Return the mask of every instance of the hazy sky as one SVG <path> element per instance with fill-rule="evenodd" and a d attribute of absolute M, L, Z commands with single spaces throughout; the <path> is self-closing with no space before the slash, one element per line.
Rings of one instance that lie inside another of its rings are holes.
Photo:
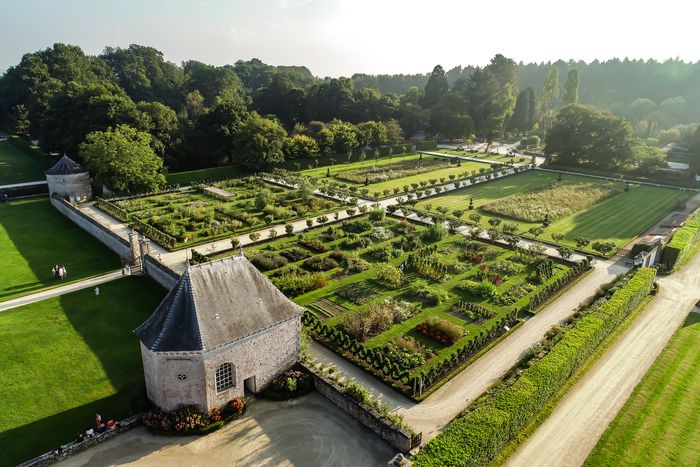
<path fill-rule="evenodd" d="M 623 57 L 667 59 L 672 56 L 695 62 L 700 59 L 700 40 L 696 25 L 700 7 L 692 0 L 591 0 L 580 2 L 540 0 L 487 0 L 473 1 L 419 0 L 110 0 L 0 0 L 0 71 L 16 64 L 24 53 L 45 48 L 57 41 L 78 45 L 91 54 L 100 53 L 106 45 L 125 47 L 133 43 L 152 46 L 162 51 L 167 59 L 176 63 L 189 59 L 220 65 L 253 58 L 275 65 L 307 65 L 316 76 L 350 75 L 355 72 L 374 73 L 404 73 L 427 72 L 438 62 L 448 69 L 457 65 L 482 65 L 499 52 L 518 61 L 545 61 L 570 58 L 587 60 Z"/>

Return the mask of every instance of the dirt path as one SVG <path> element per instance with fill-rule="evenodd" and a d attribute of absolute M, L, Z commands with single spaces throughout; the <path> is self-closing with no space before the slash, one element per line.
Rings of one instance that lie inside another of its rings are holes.
<path fill-rule="evenodd" d="M 696 255 L 692 262 L 676 274 L 662 278 L 658 281 L 661 286 L 660 293 L 643 313 L 558 405 L 550 416 L 511 458 L 508 465 L 517 466 L 577 466 L 582 465 L 600 437 L 615 417 L 639 382 L 646 373 L 697 300 L 700 293 L 700 276 L 695 272 L 700 266 L 700 255 Z"/>
<path fill-rule="evenodd" d="M 418 432 L 423 432 L 423 444 L 433 438 L 472 401 L 492 385 L 520 359 L 525 351 L 538 342 L 551 326 L 560 323 L 570 316 L 579 304 L 594 294 L 599 285 L 610 281 L 618 274 L 625 271 L 624 260 L 599 262 L 593 271 L 570 290 L 523 324 L 510 335 L 422 402 L 417 404 L 397 394 L 393 390 L 374 379 L 341 358 L 317 344 L 312 350 L 314 357 L 323 362 L 335 364 L 347 378 L 359 381 L 367 386 L 375 397 L 380 398 L 396 411 L 403 414 L 406 422 Z"/>
<path fill-rule="evenodd" d="M 135 429 L 59 463 L 60 466 L 92 466 L 122 465 L 145 466 L 285 466 L 383 466 L 395 453 L 391 447 L 316 392 L 298 399 L 286 402 L 255 401 L 249 408 L 245 416 L 218 431 L 203 437 L 165 437 L 152 435 L 143 428 Z"/>

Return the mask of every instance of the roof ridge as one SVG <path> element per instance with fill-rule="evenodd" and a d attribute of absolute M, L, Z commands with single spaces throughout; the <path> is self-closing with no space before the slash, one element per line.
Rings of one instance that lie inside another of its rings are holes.
<path fill-rule="evenodd" d="M 186 277 L 187 282 L 190 289 L 190 298 L 193 310 L 194 310 L 195 318 L 197 325 L 197 338 L 199 346 L 202 351 L 206 351 L 201 332 L 201 325 L 199 317 L 199 311 L 195 297 L 195 291 L 192 285 L 190 277 L 190 272 L 189 268 L 183 276 L 183 280 Z"/>

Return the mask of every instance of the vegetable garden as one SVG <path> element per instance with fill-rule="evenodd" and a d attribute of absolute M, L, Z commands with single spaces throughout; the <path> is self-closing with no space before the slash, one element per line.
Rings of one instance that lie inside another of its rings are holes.
<path fill-rule="evenodd" d="M 272 185 L 255 178 L 220 181 L 210 186 L 201 185 L 188 190 L 117 199 L 100 199 L 96 206 L 123 222 L 128 222 L 158 243 L 171 250 L 208 242 L 238 233 L 254 230 L 273 224 L 316 215 L 338 209 L 341 205 L 334 201 L 314 196 L 313 190 L 306 186 L 295 190 Z"/>
<path fill-rule="evenodd" d="M 537 308 L 582 273 L 589 266 L 556 261 L 527 250 L 515 251 L 502 246 L 468 239 L 460 235 L 451 235 L 442 227 L 424 227 L 384 217 L 382 211 L 371 211 L 369 215 L 295 236 L 275 240 L 246 251 L 252 263 L 270 277 L 279 289 L 309 310 L 302 320 L 315 339 L 410 397 L 418 398 L 480 352 L 485 347 L 515 325 L 522 314 Z"/>

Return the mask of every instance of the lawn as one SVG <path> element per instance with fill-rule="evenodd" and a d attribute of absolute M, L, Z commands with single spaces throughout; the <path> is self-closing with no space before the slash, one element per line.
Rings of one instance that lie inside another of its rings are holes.
<path fill-rule="evenodd" d="M 674 335 L 666 348 L 637 387 L 626 404 L 601 438 L 586 462 L 587 466 L 647 465 L 660 466 L 700 466 L 700 377 L 700 314 L 691 312 L 682 326 Z"/>
<path fill-rule="evenodd" d="M 492 170 L 491 164 L 471 161 L 457 161 L 453 159 L 415 154 L 408 154 L 382 158 L 377 160 L 369 159 L 365 161 L 339 164 L 332 167 L 324 167 L 302 171 L 301 175 L 318 179 L 321 183 L 338 188 L 344 187 L 355 191 L 366 192 L 361 196 L 377 199 L 389 197 L 393 193 L 394 197 L 404 190 L 404 187 L 434 185 L 447 183 L 451 180 L 457 180 L 466 178 L 471 175 Z"/>
<path fill-rule="evenodd" d="M 474 153 L 468 151 L 462 151 L 451 149 L 445 149 L 440 149 L 428 152 L 435 152 L 453 155 L 496 161 L 502 163 L 512 162 L 521 163 L 529 163 L 532 159 L 529 157 L 520 156 L 512 157 L 501 154 L 490 154 L 478 152 Z"/>
<path fill-rule="evenodd" d="M 169 173 L 166 177 L 168 185 L 187 185 L 192 183 L 215 180 L 230 179 L 244 176 L 247 172 L 242 166 L 229 165 L 189 171 Z"/>
<path fill-rule="evenodd" d="M 0 185 L 19 183 L 34 181 L 42 181 L 46 179 L 44 173 L 50 161 L 46 164 L 42 165 L 37 158 L 32 157 L 14 146 L 7 141 L 0 141 Z"/>
<path fill-rule="evenodd" d="M 47 198 L 0 203 L 0 291 L 0 302 L 36 292 L 40 290 L 97 275 L 120 267 L 119 257 L 89 234 L 81 229 L 51 206 Z M 65 265 L 68 273 L 68 279 L 58 282 L 51 273 L 51 269 L 56 263 Z"/>
<path fill-rule="evenodd" d="M 425 237 L 427 229 L 393 219 L 371 220 L 365 216 L 336 226 L 318 228 L 302 235 L 283 238 L 246 250 L 246 256 L 283 291 L 327 327 L 344 331 L 364 348 L 384 354 L 399 367 L 405 379 L 439 368 L 433 376 L 435 384 L 447 375 L 437 376 L 449 360 L 475 353 L 501 334 L 503 320 L 513 318 L 513 312 L 529 310 L 530 299 L 545 288 L 566 285 L 558 282 L 571 270 L 568 265 L 512 251 L 508 248 L 471 240 L 459 235 L 448 236 L 438 241 Z M 448 343 L 421 329 L 432 319 L 442 320 L 457 333 Z M 404 264 L 404 280 L 400 286 L 392 286 L 381 280 L 379 270 L 388 264 L 396 270 Z M 392 314 L 391 323 L 367 325 L 365 333 L 363 317 L 373 313 L 384 316 Z M 485 284 L 493 292 L 485 295 L 478 291 Z M 552 269 L 542 273 L 538 267 L 544 263 Z M 397 347 L 406 350 L 401 354 Z"/>
<path fill-rule="evenodd" d="M 0 465 L 14 465 L 72 440 L 76 432 L 93 427 L 95 414 L 100 413 L 104 419 L 118 420 L 144 409 L 147 404 L 138 339 L 132 334 L 133 329 L 148 317 L 167 292 L 146 278 L 131 277 L 100 285 L 100 296 L 96 296 L 91 288 L 6 311 L 0 313 L 0 387 L 4 388 L 0 394 Z"/>
<path fill-rule="evenodd" d="M 311 190 L 294 190 L 273 185 L 256 178 L 248 178 L 217 182 L 209 186 L 199 186 L 188 190 L 137 197 L 107 200 L 99 200 L 97 206 L 122 221 L 135 223 L 135 227 L 156 242 L 169 249 L 175 249 L 205 243 L 232 235 L 257 229 L 273 224 L 330 212 L 342 206 L 337 202 L 314 196 Z"/>
<path fill-rule="evenodd" d="M 582 196 L 586 186 L 596 185 L 614 190 L 618 193 L 552 222 L 539 236 L 540 239 L 552 242 L 551 234 L 556 233 L 566 235 L 561 244 L 574 246 L 576 237 L 586 237 L 592 242 L 613 242 L 618 249 L 650 227 L 677 206 L 678 201 L 688 197 L 688 193 L 677 189 L 632 184 L 626 193 L 624 183 L 601 180 L 588 177 L 564 175 L 562 179 L 563 184 L 580 184 Z M 486 229 L 491 228 L 488 219 L 496 216 L 506 223 L 514 223 L 518 226 L 517 234 L 530 237 L 529 229 L 543 226 L 538 222 L 531 222 L 493 214 L 486 211 L 486 205 L 510 196 L 514 203 L 530 199 L 526 196 L 558 180 L 558 174 L 538 171 L 529 171 L 520 174 L 462 189 L 452 191 L 440 196 L 420 201 L 416 206 L 417 210 L 434 212 L 439 207 L 446 207 L 450 213 L 456 210 L 464 210 L 463 219 L 468 220 L 470 214 L 481 214 L 480 226 Z M 474 203 L 474 211 L 467 210 L 471 199 Z M 566 199 L 562 198 L 562 203 L 566 204 Z"/>

